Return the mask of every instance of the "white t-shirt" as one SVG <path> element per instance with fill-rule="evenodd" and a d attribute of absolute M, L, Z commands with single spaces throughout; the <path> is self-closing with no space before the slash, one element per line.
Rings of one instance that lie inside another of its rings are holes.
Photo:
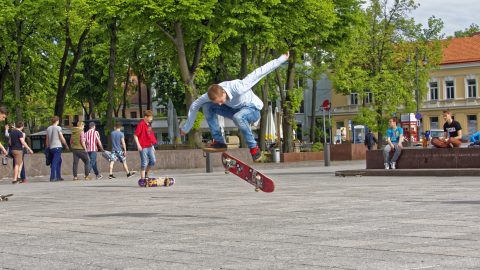
<path fill-rule="evenodd" d="M 48 127 L 46 132 L 49 143 L 49 147 L 50 149 L 57 148 L 62 148 L 62 144 L 60 140 L 60 136 L 59 134 L 61 133 L 62 129 L 60 126 L 53 126 L 53 125 Z"/>

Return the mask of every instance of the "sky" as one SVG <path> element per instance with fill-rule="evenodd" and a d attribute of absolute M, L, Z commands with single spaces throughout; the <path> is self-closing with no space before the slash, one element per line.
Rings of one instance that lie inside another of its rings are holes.
<path fill-rule="evenodd" d="M 426 28 L 429 17 L 434 16 L 443 20 L 444 24 L 443 33 L 447 36 L 453 36 L 454 32 L 460 30 L 467 28 L 473 23 L 480 25 L 480 0 L 417 0 L 416 2 L 420 4 L 418 8 L 412 12 L 411 16 L 415 19 L 416 23 L 421 23 Z"/>

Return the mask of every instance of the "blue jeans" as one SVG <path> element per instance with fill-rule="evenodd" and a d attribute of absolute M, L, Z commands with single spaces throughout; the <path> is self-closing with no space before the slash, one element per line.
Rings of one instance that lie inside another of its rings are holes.
<path fill-rule="evenodd" d="M 205 118 L 208 124 L 212 134 L 214 140 L 221 143 L 225 143 L 225 140 L 222 135 L 220 127 L 218 121 L 217 114 L 227 118 L 232 119 L 243 135 L 246 141 L 249 148 L 255 148 L 257 144 L 250 128 L 250 124 L 254 123 L 260 119 L 260 112 L 257 108 L 253 107 L 245 107 L 234 109 L 225 105 L 220 105 L 210 102 L 206 102 L 202 107 Z"/>
<path fill-rule="evenodd" d="M 62 149 L 63 148 L 60 147 L 56 148 L 51 148 L 49 149 L 51 157 L 52 157 L 51 166 L 50 164 L 51 169 L 50 180 L 56 180 L 61 179 L 61 169 L 62 159 L 61 157 Z"/>
<path fill-rule="evenodd" d="M 90 167 L 89 174 L 92 168 L 96 176 L 100 175 L 97 167 L 97 152 L 88 152 L 88 153 L 90 160 Z"/>
<path fill-rule="evenodd" d="M 141 163 L 141 170 L 144 171 L 146 170 L 147 166 L 151 168 L 152 167 L 154 166 L 156 162 L 156 158 L 154 153 L 154 149 L 152 145 L 151 147 L 141 149 L 143 150 L 138 153 L 140 153 Z"/>

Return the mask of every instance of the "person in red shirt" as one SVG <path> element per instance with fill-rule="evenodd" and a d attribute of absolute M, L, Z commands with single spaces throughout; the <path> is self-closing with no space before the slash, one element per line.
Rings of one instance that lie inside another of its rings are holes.
<path fill-rule="evenodd" d="M 153 114 L 151 110 L 146 110 L 144 114 L 144 118 L 138 124 L 134 134 L 134 139 L 137 145 L 137 148 L 140 154 L 141 162 L 141 179 L 146 179 L 150 170 L 154 166 L 156 161 L 155 154 L 155 150 L 154 145 L 157 143 L 154 132 L 151 126 L 151 123 L 153 119 Z"/>

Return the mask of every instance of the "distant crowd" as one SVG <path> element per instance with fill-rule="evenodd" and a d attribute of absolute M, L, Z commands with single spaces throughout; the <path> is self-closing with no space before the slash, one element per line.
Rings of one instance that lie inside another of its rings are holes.
<path fill-rule="evenodd" d="M 60 120 L 58 116 L 54 116 L 51 120 L 51 125 L 46 129 L 45 152 L 46 165 L 50 167 L 50 182 L 62 181 L 65 179 L 61 176 L 62 160 L 62 153 L 63 149 L 72 151 L 73 157 L 73 162 L 72 166 L 73 180 L 81 180 L 78 176 L 78 166 L 80 159 L 84 164 L 83 180 L 93 180 L 92 170 L 96 179 L 102 179 L 103 177 L 98 168 L 97 163 L 97 153 L 100 152 L 109 162 L 109 179 L 115 179 L 113 172 L 113 167 L 116 162 L 120 162 L 128 178 L 136 174 L 134 170 L 129 170 L 127 163 L 127 152 L 124 133 L 121 130 L 123 125 L 119 122 L 115 123 L 114 129 L 111 133 L 111 151 L 105 150 L 100 139 L 100 135 L 96 128 L 95 123 L 90 122 L 88 131 L 85 132 L 84 122 L 80 121 L 75 121 L 70 140 L 68 145 L 59 124 Z M 25 140 L 26 137 L 23 131 L 24 125 L 24 121 L 19 121 L 12 125 L 5 125 L 5 136 L 8 142 L 4 147 L 0 142 L 0 150 L 4 156 L 8 157 L 13 159 L 13 167 L 12 184 L 25 183 L 27 180 L 24 163 L 25 154 L 33 152 Z M 152 111 L 148 110 L 144 112 L 144 117 L 138 124 L 134 134 L 134 138 L 140 157 L 140 169 L 141 179 L 147 179 L 150 171 L 156 163 L 154 146 L 157 142 L 151 124 L 153 117 Z M 0 107 L 0 121 L 5 121 L 8 112 L 5 107 Z"/>

